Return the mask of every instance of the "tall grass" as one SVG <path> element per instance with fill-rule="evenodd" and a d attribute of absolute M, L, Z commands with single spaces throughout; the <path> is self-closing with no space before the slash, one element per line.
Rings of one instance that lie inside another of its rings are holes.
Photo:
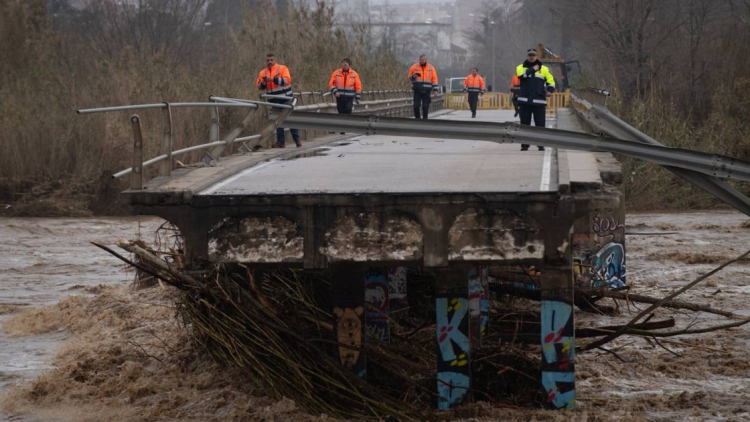
<path fill-rule="evenodd" d="M 647 99 L 634 99 L 626 103 L 617 97 L 608 106 L 625 121 L 667 146 L 732 156 L 750 162 L 750 124 L 747 118 L 747 112 L 750 108 L 750 98 L 745 93 L 750 86 L 750 80 L 741 79 L 716 89 L 708 115 L 695 115 L 689 110 L 680 110 L 665 93 L 656 92 Z M 726 206 L 717 199 L 658 165 L 625 157 L 618 157 L 623 164 L 624 188 L 627 209 L 635 211 L 658 210 L 685 210 Z M 746 195 L 750 195 L 750 183 L 729 181 L 733 186 Z"/>
<path fill-rule="evenodd" d="M 280 62 L 290 67 L 295 90 L 326 90 L 328 79 L 343 57 L 352 57 L 354 68 L 361 74 L 365 90 L 404 87 L 403 69 L 387 51 L 365 52 L 363 36 L 348 36 L 333 27 L 333 10 L 322 3 L 311 9 L 297 9 L 281 14 L 266 0 L 245 11 L 240 25 L 213 34 L 211 41 L 177 57 L 167 49 L 149 48 L 123 41 L 115 51 L 101 48 L 101 39 L 81 31 L 54 31 L 44 17 L 44 2 L 25 2 L 10 0 L 0 15 L 0 184 L 0 203 L 14 203 L 12 210 L 22 214 L 63 214 L 113 211 L 114 194 L 125 186 L 108 178 L 111 174 L 129 166 L 132 140 L 127 112 L 86 116 L 77 116 L 74 110 L 82 108 L 168 101 L 202 101 L 210 94 L 244 98 L 259 98 L 254 82 L 268 52 L 274 52 Z M 208 136 L 208 110 L 180 109 L 173 111 L 175 148 L 206 142 Z M 142 120 L 147 158 L 156 155 L 160 130 L 159 111 L 138 112 Z M 222 111 L 222 127 L 227 128 L 239 119 L 239 111 Z M 260 128 L 260 116 L 253 129 Z"/>

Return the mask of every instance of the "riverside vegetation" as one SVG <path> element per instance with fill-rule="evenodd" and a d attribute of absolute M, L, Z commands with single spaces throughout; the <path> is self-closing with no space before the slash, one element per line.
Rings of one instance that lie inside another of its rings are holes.
<path fill-rule="evenodd" d="M 342 57 L 349 56 L 368 89 L 407 88 L 403 64 L 396 61 L 396 33 L 390 31 L 379 41 L 364 27 L 347 28 L 345 32 L 334 26 L 334 10 L 323 2 L 311 8 L 293 8 L 288 1 L 170 0 L 149 1 L 149 8 L 134 9 L 111 2 L 88 2 L 81 11 L 64 7 L 67 2 L 9 0 L 0 12 L 0 157 L 0 209 L 18 215 L 59 215 L 112 214 L 120 211 L 114 198 L 125 182 L 111 180 L 111 174 L 129 166 L 131 138 L 127 113 L 80 117 L 73 113 L 78 108 L 152 102 L 205 100 L 209 94 L 257 99 L 253 80 L 267 52 L 275 52 L 281 62 L 290 66 L 296 90 L 323 90 L 331 70 L 338 66 Z M 748 78 L 743 70 L 750 61 L 750 3 L 731 0 L 653 0 L 588 2 L 583 0 L 527 0 L 511 15 L 505 6 L 483 11 L 468 60 L 484 69 L 489 68 L 488 58 L 495 57 L 501 75 L 511 74 L 529 41 L 560 40 L 551 47 L 567 58 L 579 60 L 583 71 L 577 85 L 607 88 L 615 94 L 608 105 L 621 118 L 666 145 L 728 155 L 750 161 Z M 714 198 L 656 165 L 620 157 L 623 164 L 625 196 L 628 210 L 705 208 L 720 205 Z M 204 142 L 208 134 L 207 110 L 181 109 L 174 115 L 176 148 Z M 141 111 L 148 157 L 156 154 L 160 118 L 158 111 Z M 238 110 L 222 110 L 222 127 L 238 121 Z M 750 192 L 749 184 L 734 184 L 744 193 Z M 492 43 L 493 34 L 503 42 Z M 250 129 L 259 129 L 259 120 Z"/>
<path fill-rule="evenodd" d="M 333 9 L 322 3 L 310 8 L 280 8 L 265 0 L 254 2 L 252 8 L 229 7 L 230 2 L 197 0 L 152 2 L 152 8 L 136 11 L 110 2 L 90 2 L 84 10 L 53 9 L 40 0 L 30 2 L 11 0 L 0 12 L 0 152 L 0 204 L 14 204 L 6 211 L 21 215 L 60 215 L 109 214 L 118 212 L 114 195 L 126 185 L 109 177 L 114 173 L 129 166 L 132 144 L 127 112 L 81 117 L 74 110 L 82 108 L 168 101 L 205 101 L 209 95 L 245 98 L 259 98 L 253 80 L 263 66 L 266 53 L 272 52 L 291 69 L 295 90 L 325 90 L 332 70 L 339 66 L 342 57 L 350 57 L 365 83 L 364 89 L 408 88 L 402 67 L 387 50 L 371 47 L 366 33 L 356 29 L 346 34 L 333 26 Z M 207 142 L 209 118 L 207 109 L 181 109 L 173 112 L 176 148 Z M 138 111 L 142 121 L 147 158 L 156 154 L 160 128 L 159 111 Z M 221 113 L 222 128 L 237 123 L 239 111 L 226 110 Z M 249 130 L 260 129 L 260 117 Z"/>

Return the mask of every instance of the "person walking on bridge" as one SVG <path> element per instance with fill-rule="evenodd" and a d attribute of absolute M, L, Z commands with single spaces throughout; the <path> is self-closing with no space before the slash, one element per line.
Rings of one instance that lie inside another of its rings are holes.
<path fill-rule="evenodd" d="M 485 82 L 483 77 L 478 74 L 478 68 L 474 67 L 471 71 L 471 73 L 467 76 L 464 82 L 464 92 L 468 92 L 468 101 L 472 114 L 472 118 L 476 117 L 477 106 L 479 97 L 480 95 L 485 93 Z"/>
<path fill-rule="evenodd" d="M 292 81 L 289 69 L 286 66 L 276 63 L 276 59 L 274 54 L 270 53 L 266 55 L 266 67 L 260 71 L 256 84 L 258 89 L 266 92 L 266 94 L 274 96 L 289 97 L 289 99 L 281 98 L 270 98 L 268 102 L 280 104 L 291 104 L 293 94 L 291 84 Z M 272 148 L 284 148 L 286 139 L 283 127 L 279 127 L 276 132 L 277 138 L 276 143 L 272 145 Z M 302 147 L 298 129 L 290 129 L 293 139 L 297 147 Z M 273 108 L 274 111 L 281 111 L 281 108 Z"/>
<path fill-rule="evenodd" d="M 434 67 L 427 62 L 426 55 L 423 54 L 419 56 L 419 62 L 412 65 L 408 73 L 408 77 L 411 82 L 414 93 L 413 100 L 414 113 L 416 119 L 420 119 L 420 108 L 422 112 L 421 119 L 428 119 L 429 108 L 431 101 L 431 92 L 438 87 L 438 77 Z"/>
<path fill-rule="evenodd" d="M 352 114 L 354 102 L 361 100 L 362 91 L 360 78 L 357 72 L 351 68 L 351 60 L 348 58 L 344 58 L 341 63 L 341 67 L 334 71 L 329 82 L 329 87 L 332 94 L 336 97 L 337 110 L 339 114 Z"/>
<path fill-rule="evenodd" d="M 555 81 L 547 66 L 537 59 L 537 53 L 535 49 L 529 49 L 527 52 L 527 59 L 517 67 L 516 74 L 519 78 L 521 82 L 517 100 L 519 107 L 520 121 L 522 125 L 530 125 L 532 116 L 536 127 L 545 127 L 546 97 L 552 94 L 555 90 Z M 521 151 L 528 151 L 529 145 L 527 144 L 521 144 Z M 538 146 L 539 151 L 545 150 L 543 146 Z"/>

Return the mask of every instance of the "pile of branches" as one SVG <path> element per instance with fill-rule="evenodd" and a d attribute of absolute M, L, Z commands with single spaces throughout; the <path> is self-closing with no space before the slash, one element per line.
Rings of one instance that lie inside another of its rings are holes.
<path fill-rule="evenodd" d="M 435 339 L 434 300 L 421 300 L 422 304 L 432 304 L 432 309 L 423 309 L 410 317 L 391 320 L 391 342 L 383 342 L 372 336 L 367 336 L 361 350 L 367 358 L 367 375 L 365 380 L 342 365 L 335 355 L 341 344 L 335 340 L 330 300 L 331 294 L 330 277 L 325 273 L 311 273 L 298 270 L 281 270 L 265 273 L 240 265 L 216 266 L 206 275 L 190 277 L 177 270 L 151 251 L 134 242 L 119 241 L 118 245 L 136 255 L 139 261 L 130 264 L 180 290 L 177 308 L 182 319 L 193 332 L 196 340 L 218 362 L 242 370 L 269 396 L 276 399 L 289 398 L 311 413 L 355 419 L 366 418 L 412 420 L 437 419 L 442 414 L 432 410 L 437 402 L 436 360 L 438 352 Z M 496 405 L 515 406 L 532 406 L 540 388 L 537 374 L 539 362 L 536 349 L 526 350 L 509 343 L 499 346 L 495 340 L 491 347 L 476 348 L 472 356 L 473 382 L 471 394 L 478 401 L 493 401 Z M 431 274 L 422 274 L 412 278 L 423 281 L 424 291 L 413 292 L 429 299 L 434 280 Z"/>

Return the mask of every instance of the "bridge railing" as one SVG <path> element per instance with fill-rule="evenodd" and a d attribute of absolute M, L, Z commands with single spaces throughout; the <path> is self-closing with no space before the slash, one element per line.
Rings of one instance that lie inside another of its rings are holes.
<path fill-rule="evenodd" d="M 77 110 L 78 114 L 88 114 L 159 109 L 162 115 L 161 124 L 162 132 L 159 155 L 144 161 L 144 144 L 140 120 L 137 114 L 132 115 L 130 119 L 133 136 L 133 146 L 132 167 L 114 174 L 113 179 L 130 175 L 130 189 L 142 189 L 144 169 L 159 163 L 159 176 L 170 176 L 173 169 L 173 158 L 201 150 L 209 150 L 203 160 L 208 165 L 213 165 L 233 144 L 241 143 L 242 152 L 246 153 L 270 146 L 268 141 L 293 110 L 323 113 L 337 113 L 335 98 L 328 92 L 319 91 L 295 92 L 290 105 L 269 102 L 211 96 L 208 102 L 193 102 L 142 104 Z M 210 113 L 209 142 L 174 150 L 172 109 L 187 107 L 208 108 Z M 412 91 L 402 90 L 363 91 L 362 98 L 354 108 L 354 114 L 373 114 L 391 116 L 411 115 L 413 108 Z M 241 122 L 220 139 L 220 129 L 219 108 L 245 108 L 247 111 Z M 259 109 L 266 110 L 270 121 L 258 134 L 243 137 L 239 136 L 249 127 Z M 442 108 L 443 103 L 442 94 L 434 94 L 431 109 Z M 263 95 L 264 99 L 270 99 L 275 96 Z M 255 145 L 251 147 L 246 142 L 254 141 Z M 280 111 L 272 114 L 271 110 Z"/>
<path fill-rule="evenodd" d="M 509 110 L 513 110 L 512 93 L 489 92 L 482 95 L 476 107 L 481 110 L 494 110 L 498 109 Z M 466 93 L 451 93 L 444 95 L 444 108 L 459 110 L 469 110 L 468 97 Z M 547 97 L 547 110 L 568 107 L 570 99 L 570 92 L 556 92 Z"/>
<path fill-rule="evenodd" d="M 623 121 L 609 111 L 605 106 L 610 94 L 608 90 L 593 88 L 575 88 L 571 96 L 571 105 L 578 115 L 580 122 L 588 132 L 606 136 L 633 144 L 643 144 L 664 147 L 661 143 Z M 713 172 L 701 172 L 694 169 L 668 165 L 661 163 L 665 168 L 678 176 L 699 187 L 723 202 L 750 216 L 750 198 L 716 177 L 731 177 L 732 170 L 727 175 L 724 171 L 726 167 L 731 167 L 738 163 L 730 161 L 728 165 L 718 163 L 718 155 Z"/>

